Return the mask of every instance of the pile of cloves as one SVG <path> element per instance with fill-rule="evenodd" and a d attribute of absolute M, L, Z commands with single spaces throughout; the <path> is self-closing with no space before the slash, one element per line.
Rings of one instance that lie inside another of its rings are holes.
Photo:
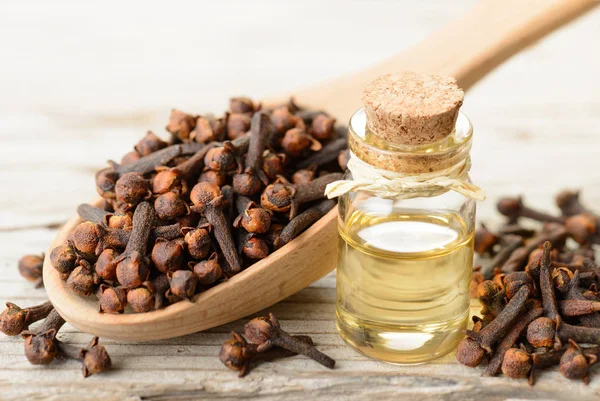
<path fill-rule="evenodd" d="M 292 336 L 282 330 L 278 321 L 272 313 L 267 317 L 258 317 L 251 320 L 245 325 L 245 335 L 252 342 L 248 342 L 242 334 L 232 331 L 232 338 L 228 340 L 222 345 L 219 357 L 224 365 L 237 372 L 239 377 L 245 376 L 252 366 L 263 361 L 271 361 L 300 354 L 305 355 L 329 369 L 333 369 L 335 365 L 335 360 L 317 350 L 310 336 Z"/>
<path fill-rule="evenodd" d="M 103 207 L 81 205 L 78 210 L 81 221 L 70 234 L 68 242 L 53 249 L 49 258 L 71 291 L 84 296 L 97 295 L 100 313 L 145 312 L 187 299 L 235 275 L 289 242 L 333 208 L 336 202 L 324 199 L 325 185 L 341 178 L 348 156 L 345 129 L 324 112 L 302 109 L 292 101 L 268 109 L 247 98 L 239 97 L 230 99 L 229 110 L 221 116 L 187 114 L 178 110 L 172 110 L 166 129 L 170 134 L 169 140 L 163 140 L 149 131 L 119 163 L 112 161 L 96 174 L 96 189 L 105 201 Z"/>
<path fill-rule="evenodd" d="M 112 365 L 111 359 L 105 347 L 98 343 L 98 337 L 94 337 L 86 348 L 80 348 L 74 345 L 65 343 L 57 339 L 58 332 L 65 324 L 64 320 L 53 307 L 49 301 L 42 304 L 26 308 L 22 308 L 12 303 L 7 303 L 4 311 L 0 313 L 0 332 L 10 336 L 21 336 L 24 340 L 24 353 L 30 363 L 34 365 L 47 365 L 57 359 L 71 359 L 80 361 L 82 365 L 82 371 L 84 377 L 109 370 Z M 34 330 L 28 327 L 37 322 L 41 322 Z"/>
<path fill-rule="evenodd" d="M 590 366 L 596 363 L 600 355 L 600 317 L 599 268 L 595 261 L 594 244 L 600 244 L 600 217 L 582 205 L 579 199 L 579 193 L 566 190 L 556 195 L 556 203 L 562 213 L 556 216 L 527 207 L 521 198 L 502 198 L 497 205 L 498 211 L 509 220 L 494 233 L 483 225 L 475 233 L 475 251 L 481 256 L 489 256 L 488 261 L 474 268 L 471 288 L 473 296 L 478 298 L 483 307 L 480 315 L 473 318 L 474 325 L 458 346 L 456 357 L 460 363 L 473 367 L 489 361 L 482 375 L 493 376 L 501 372 L 510 378 L 529 378 L 529 383 L 534 384 L 536 371 L 558 365 L 562 375 L 569 379 L 579 379 L 588 384 Z M 541 230 L 531 229 L 520 225 L 525 218 L 542 223 Z"/>

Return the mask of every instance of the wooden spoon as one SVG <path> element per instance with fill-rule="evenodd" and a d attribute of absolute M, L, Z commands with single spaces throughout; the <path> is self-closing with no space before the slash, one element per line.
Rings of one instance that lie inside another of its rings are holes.
<path fill-rule="evenodd" d="M 336 263 L 337 251 L 336 208 L 300 236 L 276 252 L 230 279 L 196 296 L 193 302 L 183 301 L 159 310 L 146 313 L 113 315 L 97 313 L 97 300 L 83 298 L 70 291 L 52 266 L 47 255 L 44 264 L 44 284 L 50 300 L 63 318 L 82 331 L 95 335 L 120 340 L 156 340 L 180 336 L 214 327 L 255 313 L 274 304 L 306 287 L 333 269 Z M 298 91 L 294 95 L 298 102 L 319 109 L 325 109 L 342 121 L 347 120 L 353 111 L 360 107 L 360 94 L 363 87 L 377 76 L 394 71 L 409 70 L 441 74 L 456 77 L 463 88 L 467 89 L 500 63 L 536 40 L 598 4 L 595 0 L 488 0 L 480 3 L 464 17 L 451 23 L 420 44 L 372 68 L 307 89 Z M 80 221 L 75 216 L 61 229 L 50 249 L 65 243 L 69 234 Z"/>

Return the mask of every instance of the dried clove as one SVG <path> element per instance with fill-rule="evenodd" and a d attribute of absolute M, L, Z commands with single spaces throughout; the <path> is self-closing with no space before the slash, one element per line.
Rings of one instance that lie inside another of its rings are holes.
<path fill-rule="evenodd" d="M 119 283 L 126 288 L 132 288 L 139 287 L 147 278 L 149 274 L 148 259 L 146 251 L 151 228 L 154 220 L 154 211 L 151 204 L 147 202 L 141 202 L 136 209 L 133 218 L 133 226 L 130 238 L 125 251 L 119 257 L 117 261 L 116 275 Z"/>
<path fill-rule="evenodd" d="M 297 355 L 297 353 L 280 348 L 275 348 L 262 352 L 257 352 L 257 344 L 248 343 L 242 335 L 236 332 L 232 332 L 232 338 L 226 341 L 222 346 L 219 354 L 219 358 L 225 366 L 232 370 L 237 371 L 239 377 L 245 376 L 249 371 L 251 365 L 256 362 L 263 361 L 268 361 Z M 295 339 L 306 343 L 311 346 L 313 345 L 312 339 L 308 336 L 294 336 Z"/>
<path fill-rule="evenodd" d="M 195 127 L 196 117 L 192 115 L 188 114 L 176 109 L 172 109 L 166 129 L 169 132 L 178 140 L 185 142 L 189 141 L 190 137 L 190 134 Z"/>
<path fill-rule="evenodd" d="M 198 228 L 194 228 L 188 227 L 183 229 L 182 232 L 184 235 L 184 241 L 187 247 L 187 251 L 192 258 L 199 260 L 203 259 L 210 253 L 211 245 L 210 231 L 211 229 L 210 225 L 204 224 L 200 224 Z"/>
<path fill-rule="evenodd" d="M 347 148 L 347 138 L 339 138 L 330 142 L 322 147 L 319 151 L 312 154 L 306 158 L 298 162 L 295 166 L 299 169 L 303 169 L 307 168 L 311 166 L 322 166 L 333 161 L 337 159 L 342 151 Z"/>
<path fill-rule="evenodd" d="M 136 153 L 142 156 L 147 156 L 168 146 L 168 143 L 164 141 L 157 136 L 151 131 L 147 131 L 146 135 L 141 139 L 138 142 L 134 147 Z"/>
<path fill-rule="evenodd" d="M 204 158 L 205 168 L 213 170 L 227 172 L 235 170 L 241 163 L 240 158 L 242 154 L 246 153 L 249 147 L 250 137 L 248 133 L 231 141 L 226 141 L 219 147 L 214 147 L 209 150 Z"/>
<path fill-rule="evenodd" d="M 341 151 L 338 156 L 338 163 L 340 167 L 343 171 L 347 171 L 347 166 L 350 159 L 351 153 L 349 149 L 348 149 Z"/>
<path fill-rule="evenodd" d="M 251 360 L 257 352 L 256 349 L 256 345 L 248 343 L 243 336 L 236 332 L 232 332 L 232 338 L 226 341 L 222 346 L 219 355 L 221 362 L 230 369 L 238 372 L 238 376 L 241 377 L 245 376 L 248 372 L 249 364 Z"/>
<path fill-rule="evenodd" d="M 56 247 L 51 251 L 50 255 L 50 259 L 51 263 L 56 270 L 63 275 L 68 275 L 75 268 L 78 257 L 72 247 L 68 245 L 61 245 Z"/>
<path fill-rule="evenodd" d="M 530 290 L 528 286 L 523 286 L 518 291 L 516 295 L 508 302 L 506 306 L 496 317 L 493 321 L 488 324 L 479 332 L 467 332 L 468 337 L 477 342 L 483 351 L 487 353 L 492 353 L 492 346 L 502 337 L 504 333 L 522 310 L 528 297 L 530 296 Z"/>
<path fill-rule="evenodd" d="M 198 151 L 188 159 L 176 165 L 176 167 L 171 168 L 160 166 L 156 168 L 158 173 L 154 178 L 152 184 L 152 192 L 155 194 L 165 194 L 169 192 L 174 192 L 177 196 L 187 192 L 187 183 L 191 177 L 195 176 L 201 172 L 205 165 L 205 158 L 208 152 L 215 147 L 215 144 L 208 144 Z"/>
<path fill-rule="evenodd" d="M 31 282 L 34 283 L 35 288 L 43 287 L 43 280 L 42 273 L 44 258 L 44 254 L 40 255 L 26 255 L 21 258 L 18 263 L 18 268 L 20 273 L 22 277 Z"/>
<path fill-rule="evenodd" d="M 251 233 L 247 233 L 242 241 L 241 246 L 242 253 L 249 259 L 259 260 L 264 258 L 268 256 L 269 252 L 269 248 L 265 240 L 256 236 L 256 234 Z"/>
<path fill-rule="evenodd" d="M 147 174 L 155 171 L 157 167 L 165 165 L 177 157 L 184 154 L 193 154 L 202 149 L 206 145 L 199 143 L 192 143 L 188 144 L 180 144 L 172 145 L 143 157 L 133 163 L 126 165 L 120 165 L 113 161 L 109 161 L 111 168 L 106 170 L 103 175 L 108 177 L 108 181 L 105 181 L 105 187 L 109 189 L 108 194 L 110 194 L 110 181 L 115 180 L 128 173 L 136 172 L 142 174 Z M 97 177 L 97 188 L 98 186 L 98 175 Z"/>
<path fill-rule="evenodd" d="M 248 151 L 245 161 L 245 165 L 244 172 L 233 175 L 233 187 L 238 194 L 249 196 L 253 195 L 259 192 L 263 185 L 267 185 L 269 180 L 262 169 L 263 161 L 263 154 L 265 147 L 269 140 L 269 135 L 271 130 L 269 117 L 265 113 L 257 112 L 252 118 Z"/>
<path fill-rule="evenodd" d="M 503 279 L 504 289 L 507 298 L 512 299 L 519 289 L 523 286 L 529 287 L 530 293 L 534 294 L 535 289 L 533 280 L 530 275 L 530 274 L 524 271 L 519 272 L 515 272 L 505 275 Z"/>
<path fill-rule="evenodd" d="M 230 99 L 229 108 L 230 113 L 239 113 L 244 114 L 249 113 L 251 114 L 260 109 L 260 105 L 256 106 L 251 99 L 247 97 L 234 97 Z"/>
<path fill-rule="evenodd" d="M 580 290 L 580 274 L 578 269 L 574 274 L 569 283 L 568 290 L 566 291 L 565 298 L 567 300 L 586 300 Z M 590 313 L 592 314 L 582 315 L 577 318 L 582 322 L 582 324 L 589 327 L 600 327 L 600 313 Z"/>
<path fill-rule="evenodd" d="M 156 268 L 163 273 L 174 272 L 182 268 L 184 259 L 184 240 L 180 239 L 170 241 L 158 240 L 155 244 L 151 253 L 151 258 Z"/>
<path fill-rule="evenodd" d="M 288 224 L 282 231 L 280 235 L 280 240 L 282 245 L 286 244 L 298 236 L 302 232 L 330 211 L 336 204 L 336 202 L 331 200 L 324 200 L 316 205 L 308 209 L 291 220 Z"/>
<path fill-rule="evenodd" d="M 103 279 L 109 281 L 115 281 L 117 278 L 116 272 L 119 253 L 114 250 L 109 248 L 104 250 L 99 256 L 94 267 L 95 273 Z"/>
<path fill-rule="evenodd" d="M 513 198 L 507 197 L 499 200 L 497 204 L 497 208 L 500 213 L 508 218 L 512 221 L 516 221 L 520 217 L 524 217 L 543 222 L 550 222 L 563 223 L 563 219 L 559 217 L 553 216 L 546 213 L 531 209 L 523 204 L 521 197 Z"/>
<path fill-rule="evenodd" d="M 567 231 L 572 239 L 573 239 L 580 244 L 587 244 L 597 231 L 597 217 L 587 213 L 582 213 L 567 218 L 564 224 Z"/>
<path fill-rule="evenodd" d="M 499 268 L 505 264 L 510 258 L 513 253 L 519 248 L 523 245 L 523 240 L 521 237 L 510 235 L 505 237 L 503 246 L 496 254 L 489 263 L 482 266 L 481 272 L 483 276 L 486 280 L 493 278 L 495 268 Z"/>
<path fill-rule="evenodd" d="M 244 135 L 249 130 L 251 123 L 251 119 L 249 115 L 245 113 L 231 113 L 227 120 L 227 131 L 226 129 L 228 139 L 233 140 L 238 138 Z"/>
<path fill-rule="evenodd" d="M 101 225 L 90 221 L 85 221 L 78 224 L 70 234 L 68 242 L 71 248 L 77 253 L 85 258 L 93 260 L 97 256 L 106 248 L 124 248 L 129 240 L 129 232 L 122 230 L 105 228 Z"/>
<path fill-rule="evenodd" d="M 305 169 L 301 169 L 296 171 L 292 176 L 292 180 L 293 184 L 306 184 L 314 180 L 316 175 L 316 166 L 312 165 Z"/>
<path fill-rule="evenodd" d="M 239 214 L 233 223 L 234 227 L 243 227 L 247 232 L 251 233 L 264 234 L 269 230 L 271 223 L 271 212 L 258 206 L 249 198 L 239 195 L 236 200 L 236 208 Z"/>
<path fill-rule="evenodd" d="M 550 270 L 550 266 L 551 262 L 550 257 L 550 253 L 552 249 L 552 244 L 547 240 L 543 245 L 543 255 L 540 264 L 540 289 L 545 316 L 555 321 L 558 326 L 561 322 L 561 317 L 558 308 L 556 296 Z"/>
<path fill-rule="evenodd" d="M 130 165 L 138 161 L 141 157 L 140 155 L 137 151 L 133 150 L 125 154 L 121 159 L 120 164 L 126 166 L 126 165 Z"/>
<path fill-rule="evenodd" d="M 288 106 L 282 106 L 273 110 L 271 114 L 271 122 L 277 134 L 273 138 L 273 145 L 277 146 L 280 145 L 281 139 L 285 133 L 289 130 L 293 128 L 299 128 L 301 129 L 305 127 L 305 125 L 301 118 L 296 116 L 292 114 Z"/>
<path fill-rule="evenodd" d="M 577 379 L 581 379 L 585 384 L 589 384 L 589 366 L 597 361 L 597 357 L 594 355 L 585 355 L 579 345 L 574 341 L 570 339 L 569 342 L 569 348 L 565 351 L 560 360 L 560 372 L 565 377 L 572 380 Z"/>
<path fill-rule="evenodd" d="M 337 119 L 329 117 L 327 114 L 321 113 L 317 115 L 312 119 L 311 128 L 309 132 L 315 139 L 322 141 L 326 141 L 332 138 L 335 132 L 334 127 L 336 120 Z"/>
<path fill-rule="evenodd" d="M 120 177 L 115 186 L 116 199 L 121 202 L 127 205 L 128 208 L 132 208 L 141 202 L 150 198 L 152 194 L 149 188 L 148 183 L 142 174 L 135 172 L 127 173 Z"/>
<path fill-rule="evenodd" d="M 281 146 L 286 154 L 292 157 L 299 157 L 307 153 L 308 150 L 314 151 L 318 151 L 322 149 L 321 143 L 309 135 L 301 128 L 292 128 L 286 132 L 281 142 Z"/>
<path fill-rule="evenodd" d="M 291 336 L 286 332 L 282 330 L 276 317 L 272 313 L 267 317 L 261 317 L 253 319 L 245 325 L 245 334 L 252 342 L 258 345 L 257 351 L 262 352 L 267 350 L 274 346 L 277 346 L 308 357 L 328 368 L 333 369 L 335 362 L 333 359 L 322 353 L 312 346 Z"/>
<path fill-rule="evenodd" d="M 147 312 L 151 310 L 155 307 L 156 301 L 155 296 L 151 290 L 145 287 L 137 287 L 139 288 L 132 289 L 127 292 L 127 304 L 131 307 L 134 312 L 138 313 L 142 313 Z"/>
<path fill-rule="evenodd" d="M 525 238 L 531 238 L 536 234 L 536 230 L 526 228 L 518 224 L 505 224 L 498 230 L 498 234 L 503 237 L 509 235 L 514 235 L 519 236 Z"/>
<path fill-rule="evenodd" d="M 241 264 L 238 253 L 235 248 L 234 242 L 222 209 L 223 203 L 223 197 L 220 188 L 214 184 L 206 183 L 199 183 L 192 189 L 190 197 L 193 204 L 192 210 L 196 211 L 204 215 L 213 228 L 213 231 L 228 264 L 225 270 L 225 274 L 230 277 L 238 273 L 241 269 Z"/>
<path fill-rule="evenodd" d="M 562 214 L 565 216 L 571 216 L 583 213 L 594 214 L 594 213 L 582 205 L 579 199 L 580 192 L 578 191 L 564 190 L 557 194 L 555 200 L 557 205 L 561 210 Z"/>
<path fill-rule="evenodd" d="M 112 362 L 110 357 L 104 346 L 100 345 L 98 336 L 93 338 L 86 348 L 81 348 L 56 340 L 56 344 L 59 356 L 81 361 L 83 377 L 86 378 L 94 374 L 105 372 L 111 368 Z"/>
<path fill-rule="evenodd" d="M 112 287 L 105 284 L 101 284 L 98 293 L 98 304 L 99 312 L 104 313 L 122 313 L 127 305 L 127 289 L 123 287 Z"/>
<path fill-rule="evenodd" d="M 515 323 L 509 331 L 503 338 L 498 345 L 495 350 L 490 361 L 483 374 L 485 376 L 495 376 L 504 365 L 503 364 L 505 353 L 509 351 L 514 345 L 523 332 L 526 330 L 528 325 L 534 320 L 542 315 L 544 309 L 538 308 L 528 311 L 519 317 Z M 510 358 L 514 358 L 514 356 L 510 356 L 506 366 L 512 365 Z"/>
<path fill-rule="evenodd" d="M 600 311 L 600 302 L 587 300 L 564 300 L 559 302 L 559 306 L 561 314 L 565 316 L 578 316 L 593 313 Z"/>
<path fill-rule="evenodd" d="M 197 276 L 198 282 L 201 286 L 209 286 L 213 284 L 219 280 L 222 276 L 222 269 L 218 261 L 218 257 L 217 253 L 213 252 L 210 257 L 206 260 L 196 263 L 190 262 L 190 266 L 193 270 L 194 274 Z"/>
<path fill-rule="evenodd" d="M 95 273 L 91 264 L 85 260 L 79 260 L 79 265 L 70 273 L 66 281 L 67 287 L 72 291 L 83 296 L 89 296 L 93 294 L 98 283 L 99 285 L 99 278 Z"/>
<path fill-rule="evenodd" d="M 566 238 L 567 232 L 563 226 L 559 226 L 547 232 L 544 232 L 529 240 L 525 245 L 514 250 L 506 261 L 501 267 L 502 271 L 507 273 L 515 271 L 522 270 L 526 264 L 530 253 L 541 245 L 547 241 L 554 244 L 558 244 Z"/>
<path fill-rule="evenodd" d="M 502 363 L 501 370 L 505 376 L 513 378 L 523 378 L 528 377 L 532 368 L 532 360 L 531 355 L 522 349 L 516 348 L 511 348 L 506 351 Z"/>
<path fill-rule="evenodd" d="M 480 228 L 475 232 L 474 239 L 474 251 L 481 255 L 491 253 L 493 252 L 493 248 L 500 242 L 500 237 L 494 234 L 489 230 L 485 224 L 481 223 Z"/>
<path fill-rule="evenodd" d="M 95 176 L 96 185 L 96 189 L 99 195 L 106 199 L 116 199 L 115 188 L 116 183 L 120 176 L 118 172 L 112 168 L 105 168 L 98 171 Z"/>
<path fill-rule="evenodd" d="M 311 182 L 303 185 L 293 185 L 281 182 L 277 182 L 268 186 L 261 195 L 261 206 L 266 209 L 276 212 L 290 212 L 290 219 L 296 217 L 298 209 L 301 204 L 323 198 L 325 187 L 332 182 L 338 180 L 342 177 L 342 173 L 332 173 L 318 178 Z"/>
<path fill-rule="evenodd" d="M 196 125 L 193 131 L 190 135 L 190 139 L 200 143 L 205 143 L 213 141 L 224 141 L 226 134 L 226 124 L 230 114 L 226 112 L 223 117 L 217 118 L 206 116 L 199 116 L 196 121 Z"/>
<path fill-rule="evenodd" d="M 24 347 L 26 356 L 30 363 L 34 365 L 46 365 L 53 361 L 58 356 L 58 351 L 55 340 L 57 333 L 65 323 L 65 321 L 54 308 L 48 315 L 42 324 L 34 331 L 25 331 L 20 334 L 25 339 Z"/>
<path fill-rule="evenodd" d="M 179 270 L 172 272 L 168 271 L 167 275 L 170 284 L 170 288 L 169 290 L 171 294 L 179 298 L 186 299 L 191 299 L 195 292 L 198 279 L 194 272 L 187 270 Z"/>
<path fill-rule="evenodd" d="M 271 226 L 269 230 L 266 235 L 266 237 L 267 241 L 271 244 L 274 249 L 279 249 L 283 244 L 280 237 L 284 227 L 283 225 L 275 223 L 276 224 L 271 224 Z"/>
<path fill-rule="evenodd" d="M 285 172 L 285 166 L 287 162 L 287 156 L 282 153 L 275 154 L 275 153 L 268 152 L 263 158 L 263 164 L 262 168 L 264 172 L 270 180 L 276 180 L 279 176 L 283 176 Z"/>
<path fill-rule="evenodd" d="M 30 324 L 46 318 L 53 309 L 51 302 L 45 302 L 41 304 L 25 308 L 20 308 L 17 304 L 6 302 L 6 308 L 0 315 L 0 332 L 1 332 L 8 336 L 14 336 L 18 335 L 23 331 L 28 329 Z"/>

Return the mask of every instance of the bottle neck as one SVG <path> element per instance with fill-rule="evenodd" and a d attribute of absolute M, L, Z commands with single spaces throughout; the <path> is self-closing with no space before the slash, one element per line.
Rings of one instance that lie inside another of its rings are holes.
<path fill-rule="evenodd" d="M 468 163 L 473 131 L 471 123 L 465 115 L 460 112 L 453 132 L 445 138 L 437 142 L 419 145 L 405 145 L 388 142 L 382 139 L 368 129 L 367 118 L 363 109 L 359 109 L 350 119 L 348 137 L 349 147 L 353 155 L 365 163 L 377 169 L 404 174 L 422 174 L 445 170 Z"/>

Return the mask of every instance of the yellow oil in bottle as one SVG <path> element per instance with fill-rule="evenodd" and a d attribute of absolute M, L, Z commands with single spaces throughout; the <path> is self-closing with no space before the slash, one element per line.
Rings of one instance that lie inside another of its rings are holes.
<path fill-rule="evenodd" d="M 341 245 L 337 273 L 337 327 L 343 339 L 360 352 L 370 357 L 393 363 L 410 364 L 427 362 L 451 352 L 463 336 L 469 316 L 470 286 L 473 252 L 473 233 L 458 213 L 436 214 L 431 211 L 416 213 L 379 216 L 355 210 L 339 228 Z"/>

